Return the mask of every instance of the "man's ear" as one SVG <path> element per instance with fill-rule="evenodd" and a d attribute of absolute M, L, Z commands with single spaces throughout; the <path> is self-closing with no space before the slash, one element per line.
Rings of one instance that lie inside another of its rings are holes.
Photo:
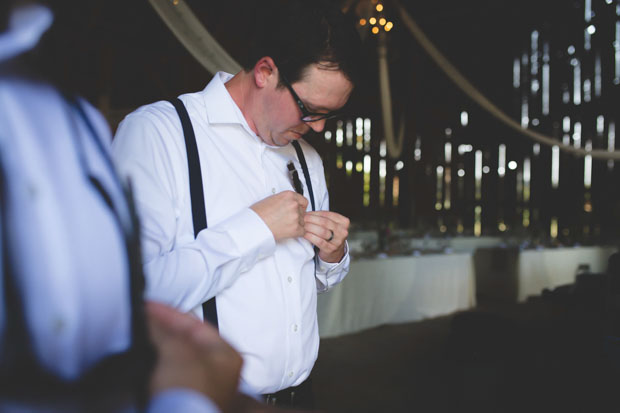
<path fill-rule="evenodd" d="M 258 60 L 254 67 L 253 71 L 255 83 L 258 88 L 263 88 L 265 87 L 275 80 L 277 85 L 278 75 L 278 71 L 276 66 L 272 58 L 265 56 Z"/>

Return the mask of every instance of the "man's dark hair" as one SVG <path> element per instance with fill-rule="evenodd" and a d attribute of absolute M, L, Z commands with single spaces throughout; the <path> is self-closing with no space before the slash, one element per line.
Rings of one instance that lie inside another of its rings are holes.
<path fill-rule="evenodd" d="M 330 2 L 323 0 L 267 0 L 256 1 L 258 8 L 255 13 L 256 23 L 244 67 L 249 72 L 260 58 L 267 56 L 272 58 L 280 71 L 292 84 L 301 79 L 307 66 L 314 63 L 321 63 L 326 70 L 340 70 L 354 85 L 359 83 L 360 71 L 362 64 L 362 49 L 361 42 L 353 21 L 346 16 Z"/>

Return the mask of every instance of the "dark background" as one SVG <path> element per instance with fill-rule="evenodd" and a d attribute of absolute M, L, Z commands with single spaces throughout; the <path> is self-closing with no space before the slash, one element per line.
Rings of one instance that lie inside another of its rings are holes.
<path fill-rule="evenodd" d="M 610 171 L 604 162 L 594 162 L 593 187 L 589 195 L 583 188 L 583 160 L 567 155 L 562 156 L 561 185 L 557 191 L 550 188 L 550 150 L 543 147 L 538 161 L 533 158 L 532 197 L 531 205 L 520 205 L 516 195 L 516 174 L 509 171 L 502 181 L 497 176 L 497 147 L 501 142 L 507 145 L 507 159 L 521 162 L 524 156 L 531 156 L 533 142 L 502 125 L 480 109 L 449 80 L 420 48 L 399 20 L 391 1 L 385 1 L 385 16 L 396 25 L 387 35 L 394 117 L 405 116 L 407 123 L 402 171 L 394 171 L 395 160 L 388 159 L 388 172 L 384 205 L 379 201 L 378 150 L 382 135 L 378 83 L 376 48 L 377 36 L 360 29 L 367 52 L 366 81 L 357 88 L 348 109 L 355 116 L 369 117 L 373 120 L 371 198 L 369 207 L 362 207 L 362 175 L 354 173 L 350 176 L 334 165 L 338 150 L 347 159 L 358 162 L 363 155 L 350 148 L 337 149 L 317 136 L 307 136 L 324 158 L 332 195 L 332 208 L 351 217 L 356 224 L 365 228 L 408 228 L 417 234 L 456 235 L 457 221 L 464 225 L 464 234 L 473 234 L 473 153 L 462 157 L 454 156 L 452 175 L 461 167 L 466 171 L 464 192 L 460 198 L 454 183 L 452 190 L 453 208 L 449 211 L 435 211 L 435 167 L 442 164 L 446 128 L 452 128 L 453 152 L 460 143 L 470 144 L 484 152 L 484 164 L 490 166 L 491 173 L 483 177 L 483 234 L 501 234 L 496 225 L 500 219 L 506 223 L 509 233 L 549 242 L 549 222 L 553 216 L 560 221 L 559 241 L 565 243 L 593 243 L 613 240 L 618 230 L 618 198 L 616 170 Z M 53 46 L 47 58 L 49 71 L 61 83 L 71 83 L 105 114 L 113 130 L 124 116 L 138 106 L 204 88 L 211 77 L 180 44 L 146 0 L 80 2 L 73 0 L 52 3 L 57 12 L 57 22 L 45 40 Z M 536 129 L 550 135 L 557 134 L 561 117 L 566 113 L 583 117 L 585 142 L 588 119 L 598 112 L 617 118 L 613 111 L 618 103 L 619 86 L 606 82 L 601 100 L 577 108 L 561 106 L 560 85 L 569 80 L 567 45 L 574 44 L 580 54 L 583 48 L 584 1 L 495 1 L 487 0 L 424 2 L 402 0 L 402 4 L 440 50 L 480 91 L 516 120 L 520 117 L 520 95 L 512 86 L 513 60 L 529 49 L 531 31 L 537 29 L 542 40 L 549 40 L 552 55 L 552 112 Z M 234 58 L 240 59 L 247 48 L 253 20 L 253 10 L 261 2 L 232 0 L 224 2 L 189 0 L 188 4 L 211 33 Z M 611 6 L 603 0 L 592 0 L 598 32 L 592 37 L 605 57 L 610 55 L 615 1 Z M 399 174 L 401 187 L 398 206 L 393 206 L 391 179 Z M 526 207 L 532 210 L 532 225 L 526 229 L 521 224 L 521 212 Z M 413 147 L 418 136 L 422 144 L 422 162 L 413 162 Z M 469 114 L 468 128 L 460 127 L 460 113 L 465 109 Z M 584 197 L 591 197 L 594 213 L 584 213 Z M 608 79 L 613 68 L 611 59 L 604 59 L 603 70 Z M 357 1 L 340 1 L 352 13 L 359 9 Z M 593 142 L 597 148 L 607 144 L 601 140 Z"/>

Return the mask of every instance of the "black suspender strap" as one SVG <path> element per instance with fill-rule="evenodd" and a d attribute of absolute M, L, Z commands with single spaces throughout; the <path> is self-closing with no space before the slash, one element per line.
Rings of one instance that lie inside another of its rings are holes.
<path fill-rule="evenodd" d="M 298 159 L 301 165 L 309 195 L 313 211 L 316 211 L 315 203 L 313 193 L 312 185 L 308 168 L 303 151 L 298 141 L 291 141 L 292 144 L 297 154 Z"/>
<path fill-rule="evenodd" d="M 291 141 L 291 142 L 297 154 L 298 159 L 301 165 L 309 195 L 313 211 L 316 211 L 312 185 L 308 168 L 303 151 L 298 141 Z M 314 245 L 313 249 L 315 253 L 314 260 L 314 275 L 316 279 L 317 266 L 318 248 Z"/>
<path fill-rule="evenodd" d="M 195 238 L 201 230 L 207 228 L 207 222 L 204 198 L 202 176 L 198 151 L 194 132 L 189 115 L 183 103 L 179 98 L 169 100 L 176 110 L 181 121 L 185 141 L 187 156 L 189 173 L 190 195 L 191 201 L 194 232 Z M 209 322 L 217 328 L 218 324 L 216 301 L 215 297 L 202 304 L 204 320 Z"/>
<path fill-rule="evenodd" d="M 195 135 L 189 115 L 183 103 L 179 98 L 168 100 L 174 106 L 181 121 L 185 141 L 187 156 L 189 173 L 190 191 L 194 231 L 195 238 L 201 230 L 207 228 L 207 223 L 201 170 Z M 297 141 L 292 141 L 293 145 L 302 168 L 313 211 L 316 210 L 312 186 L 309 172 L 303 151 Z M 203 304 L 203 317 L 217 328 L 218 326 L 218 320 L 216 304 L 216 299 L 214 297 Z"/>

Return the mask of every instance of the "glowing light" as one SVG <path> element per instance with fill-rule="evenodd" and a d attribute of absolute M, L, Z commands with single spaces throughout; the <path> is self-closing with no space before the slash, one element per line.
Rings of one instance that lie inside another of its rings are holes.
<path fill-rule="evenodd" d="M 371 159 L 370 155 L 365 155 L 363 163 L 364 163 L 364 176 L 363 180 L 364 184 L 364 189 L 363 202 L 364 206 L 369 206 L 370 202 L 370 179 L 371 163 Z"/>
<path fill-rule="evenodd" d="M 573 135 L 574 146 L 577 148 L 581 148 L 581 134 L 582 130 L 580 122 L 575 122 L 573 129 L 574 130 Z"/>
<path fill-rule="evenodd" d="M 398 206 L 399 200 L 399 188 L 400 184 L 398 175 L 393 178 L 392 187 L 392 199 L 393 205 L 394 207 Z"/>
<path fill-rule="evenodd" d="M 385 26 L 385 30 L 388 31 L 390 31 L 393 27 L 394 26 L 392 22 L 387 22 Z"/>
<path fill-rule="evenodd" d="M 363 163 L 361 162 L 357 162 L 355 168 L 356 172 L 360 173 L 361 172 L 363 171 Z"/>
<path fill-rule="evenodd" d="M 337 124 L 336 135 L 336 143 L 338 147 L 342 147 L 344 142 L 344 132 L 342 126 L 343 128 L 343 123 L 340 119 Z"/>
<path fill-rule="evenodd" d="M 505 232 L 507 228 L 506 224 L 502 221 L 501 221 L 498 226 L 499 231 L 501 232 Z"/>
<path fill-rule="evenodd" d="M 550 90 L 550 67 L 549 63 L 550 59 L 549 54 L 549 44 L 544 42 L 543 49 L 543 58 L 542 81 L 542 111 L 543 115 L 549 115 L 550 97 L 549 98 Z"/>
<path fill-rule="evenodd" d="M 515 88 L 519 88 L 520 86 L 520 62 L 518 57 L 514 59 L 513 68 L 513 87 Z"/>
<path fill-rule="evenodd" d="M 577 59 L 573 59 L 574 72 L 573 87 L 573 102 L 576 106 L 581 104 L 581 70 L 580 63 Z"/>
<path fill-rule="evenodd" d="M 563 119 L 563 131 L 567 133 L 570 132 L 570 117 L 566 116 Z"/>
<path fill-rule="evenodd" d="M 469 152 L 473 151 L 473 146 L 469 144 L 462 144 L 458 146 L 458 151 L 459 155 L 462 155 Z"/>
<path fill-rule="evenodd" d="M 325 140 L 328 142 L 330 142 L 332 137 L 332 132 L 330 131 L 326 131 L 324 135 L 325 136 Z"/>
<path fill-rule="evenodd" d="M 481 191 L 482 169 L 482 151 L 479 150 L 475 152 L 475 199 L 480 201 L 481 197 Z"/>
<path fill-rule="evenodd" d="M 375 34 L 375 35 L 379 33 L 379 28 L 377 27 L 373 27 L 372 29 L 372 33 Z"/>
<path fill-rule="evenodd" d="M 379 163 L 379 174 L 380 178 L 379 189 L 379 196 L 380 206 L 384 206 L 385 200 L 385 185 L 387 168 L 386 165 L 386 161 L 385 159 L 381 159 Z"/>
<path fill-rule="evenodd" d="M 404 163 L 402 161 L 398 161 L 395 165 L 395 170 L 398 171 L 402 170 L 404 166 Z"/>
<path fill-rule="evenodd" d="M 551 238 L 556 239 L 558 235 L 558 219 L 554 217 L 551 220 L 550 230 L 550 234 Z"/>
<path fill-rule="evenodd" d="M 486 174 L 490 173 L 490 167 L 485 165 L 482 170 L 483 174 Z"/>
<path fill-rule="evenodd" d="M 387 150 L 386 141 L 384 140 L 383 139 L 380 143 L 379 153 L 381 157 L 385 157 L 387 154 Z"/>
<path fill-rule="evenodd" d="M 529 123 L 528 110 L 528 101 L 527 96 L 524 96 L 522 100 L 521 111 L 521 126 L 526 129 Z"/>
<path fill-rule="evenodd" d="M 529 202 L 530 198 L 531 184 L 531 164 L 530 159 L 526 157 L 524 160 L 523 167 L 523 198 L 524 202 Z M 528 226 L 525 223 L 524 226 Z M 529 223 L 529 218 L 528 221 Z"/>
<path fill-rule="evenodd" d="M 348 120 L 346 124 L 346 140 L 347 146 L 352 146 L 353 144 L 353 125 L 352 121 Z"/>
<path fill-rule="evenodd" d="M 414 156 L 414 160 L 416 161 L 420 161 L 421 159 L 422 152 L 421 149 L 421 137 L 419 136 L 417 136 L 415 143 Z"/>
<path fill-rule="evenodd" d="M 583 172 L 583 184 L 586 189 L 589 189 L 592 185 L 592 155 L 587 155 L 584 157 Z M 589 152 L 592 151 L 592 140 L 586 141 L 585 150 Z"/>
<path fill-rule="evenodd" d="M 379 12 L 383 11 L 384 8 L 382 4 L 380 3 L 376 5 L 376 10 Z"/>
<path fill-rule="evenodd" d="M 468 112 L 464 111 L 462 111 L 460 116 L 461 118 L 461 123 L 463 127 L 467 126 L 468 124 Z"/>
<path fill-rule="evenodd" d="M 451 163 L 452 150 L 452 146 L 450 142 L 446 142 L 445 145 L 444 152 L 445 156 L 445 160 L 447 164 Z"/>
<path fill-rule="evenodd" d="M 365 26 L 367 24 L 367 20 L 363 18 L 361 19 L 360 19 L 359 23 L 361 26 Z"/>
<path fill-rule="evenodd" d="M 575 47 L 572 45 L 568 46 L 568 47 L 567 51 L 569 55 L 573 55 L 575 52 Z"/>
<path fill-rule="evenodd" d="M 604 132 L 604 117 L 603 115 L 599 115 L 597 118 L 596 124 L 597 134 L 600 136 L 602 136 Z"/>
<path fill-rule="evenodd" d="M 560 155 L 560 151 L 558 146 L 554 145 L 552 148 L 552 156 L 551 181 L 553 189 L 557 189 L 559 185 L 559 181 Z"/>
<path fill-rule="evenodd" d="M 501 144 L 499 145 L 498 156 L 498 173 L 499 177 L 503 177 L 505 175 L 506 167 L 506 146 L 505 144 Z"/>
<path fill-rule="evenodd" d="M 475 214 L 474 221 L 475 221 L 474 226 L 474 234 L 477 238 L 481 236 L 481 231 L 482 227 L 481 220 L 482 207 L 480 206 L 476 206 L 474 212 L 475 210 Z"/>
<path fill-rule="evenodd" d="M 379 20 L 379 24 L 382 26 L 384 26 L 386 23 L 387 22 L 385 18 L 380 18 Z"/>
<path fill-rule="evenodd" d="M 591 35 L 595 33 L 596 31 L 596 29 L 594 25 L 589 25 L 586 30 L 587 30 L 587 33 Z"/>
<path fill-rule="evenodd" d="M 518 166 L 516 161 L 510 161 L 508 164 L 508 168 L 511 170 L 515 170 L 517 167 Z"/>
<path fill-rule="evenodd" d="M 369 20 L 369 22 L 371 25 L 375 25 L 377 21 L 375 17 L 371 17 Z"/>
<path fill-rule="evenodd" d="M 353 168 L 353 162 L 351 161 L 346 161 L 345 166 L 348 177 L 349 176 L 351 175 Z"/>
<path fill-rule="evenodd" d="M 436 210 L 441 210 L 443 202 L 442 203 L 443 191 L 443 178 L 444 170 L 443 166 L 437 166 L 436 171 L 437 176 L 436 189 L 436 202 L 435 206 Z"/>
<path fill-rule="evenodd" d="M 460 169 L 457 171 L 457 175 L 460 177 L 464 177 L 465 175 L 465 171 L 464 169 Z"/>
<path fill-rule="evenodd" d="M 585 79 L 583 83 L 583 93 L 584 95 L 583 100 L 586 102 L 590 102 L 591 100 L 591 83 L 590 79 Z"/>

